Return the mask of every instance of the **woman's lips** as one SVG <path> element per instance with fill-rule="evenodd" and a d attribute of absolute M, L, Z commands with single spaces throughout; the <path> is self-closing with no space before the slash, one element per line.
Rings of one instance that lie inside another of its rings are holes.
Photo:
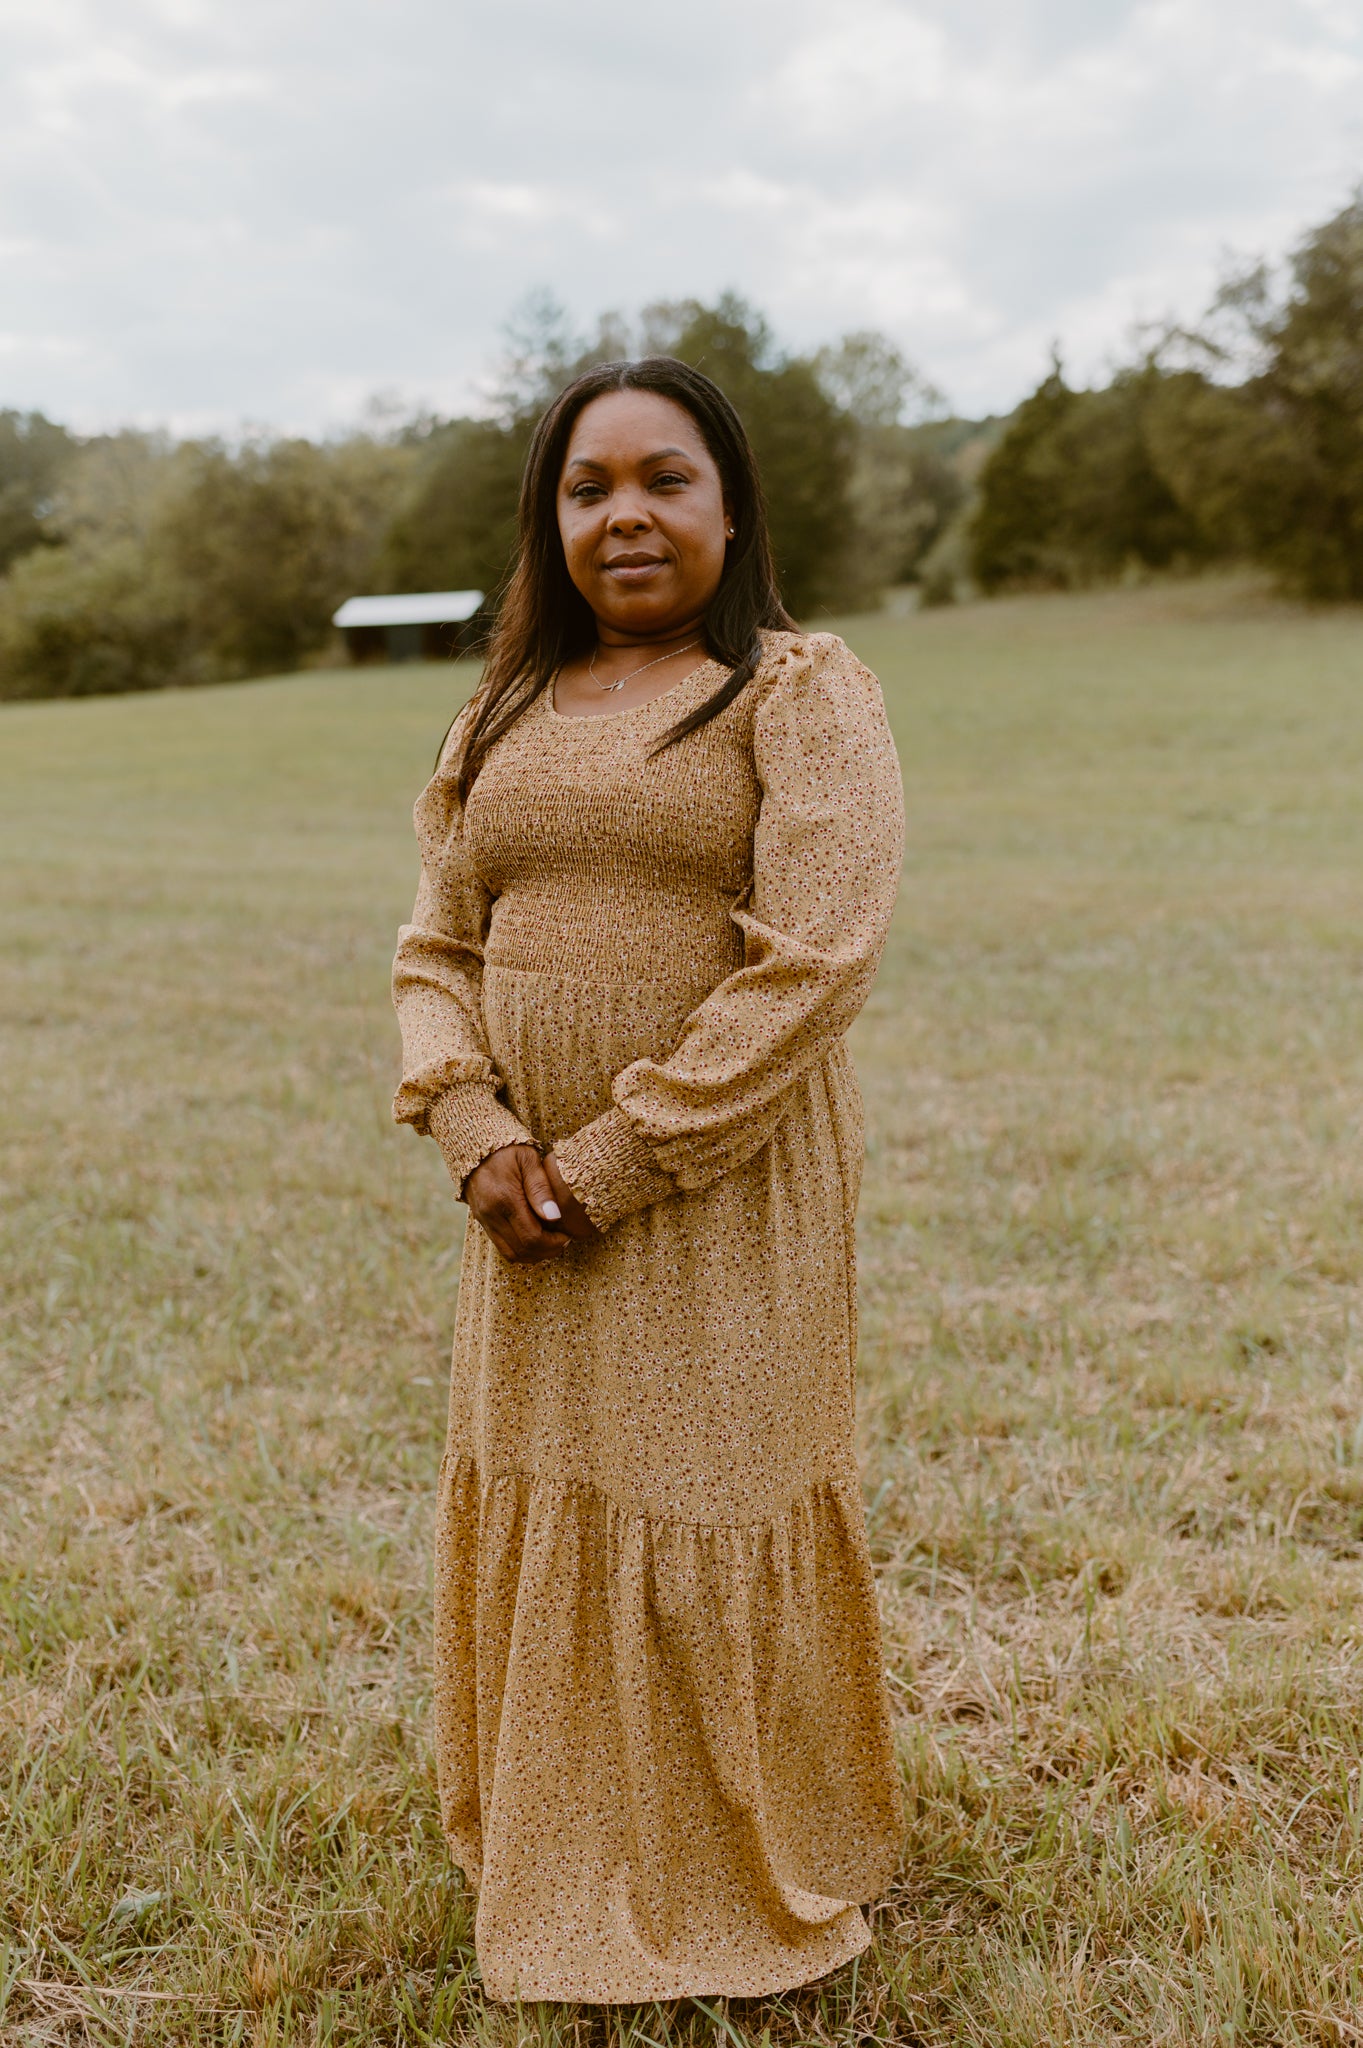
<path fill-rule="evenodd" d="M 622 558 L 604 564 L 605 573 L 616 580 L 631 584 L 646 581 L 664 569 L 667 564 L 660 558 L 649 558 L 640 559 Z"/>

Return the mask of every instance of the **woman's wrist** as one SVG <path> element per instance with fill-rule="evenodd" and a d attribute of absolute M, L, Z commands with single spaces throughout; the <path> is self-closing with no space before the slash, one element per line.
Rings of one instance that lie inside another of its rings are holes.
<path fill-rule="evenodd" d="M 497 1151 L 516 1144 L 534 1144 L 530 1134 L 490 1085 L 469 1082 L 457 1084 L 437 1097 L 427 1112 L 427 1128 L 438 1144 L 453 1182 L 463 1200 L 468 1180 L 476 1169 Z"/>
<path fill-rule="evenodd" d="M 614 1106 L 555 1147 L 555 1160 L 559 1172 L 599 1231 L 604 1231 L 623 1216 L 676 1193 L 675 1181 L 659 1167 L 650 1147 L 619 1108 Z"/>

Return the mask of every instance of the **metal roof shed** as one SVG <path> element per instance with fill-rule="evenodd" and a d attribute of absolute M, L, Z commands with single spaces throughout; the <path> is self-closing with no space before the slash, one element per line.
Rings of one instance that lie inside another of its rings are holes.
<path fill-rule="evenodd" d="M 351 660 L 357 662 L 393 662 L 446 659 L 466 651 L 476 634 L 476 619 L 485 595 L 477 590 L 355 596 L 345 601 L 333 616 L 332 624 L 343 633 Z"/>

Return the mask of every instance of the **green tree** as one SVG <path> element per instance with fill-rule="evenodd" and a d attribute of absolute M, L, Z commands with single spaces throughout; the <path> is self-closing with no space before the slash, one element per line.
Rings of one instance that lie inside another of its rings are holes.
<path fill-rule="evenodd" d="M 193 631 L 183 592 L 146 547 L 128 535 L 96 540 L 86 539 L 27 552 L 0 585 L 0 697 L 65 697 L 141 690 L 201 679 L 195 667 Z"/>
<path fill-rule="evenodd" d="M 1217 384 L 1194 370 L 1168 374 L 1151 407 L 1148 435 L 1152 454 L 1163 479 L 1219 552 L 1232 556 L 1283 561 L 1313 522 L 1312 479 L 1304 470 L 1290 420 L 1280 412 L 1257 402 L 1258 394 L 1244 388 Z"/>
<path fill-rule="evenodd" d="M 1072 416 L 1078 397 L 1066 383 L 1057 354 L 1047 377 L 1017 409 L 1002 439 L 983 467 L 971 533 L 971 570 L 982 589 L 991 593 L 1010 584 L 1056 581 L 1058 568 L 1059 433 Z"/>
<path fill-rule="evenodd" d="M 50 537 L 64 543 L 83 543 L 92 548 L 113 538 L 149 542 L 175 488 L 179 465 L 178 449 L 165 433 L 127 430 L 91 438 L 83 443 L 65 471 L 47 523 Z"/>
<path fill-rule="evenodd" d="M 1314 599 L 1363 599 L 1363 191 L 1338 214 L 1305 237 L 1294 253 L 1281 292 L 1262 265 L 1224 285 L 1194 346 L 1201 363 L 1165 380 L 1153 418 L 1152 445 L 1162 474 L 1186 510 L 1221 546 L 1266 564 L 1286 590 Z"/>
<path fill-rule="evenodd" d="M 383 540 L 377 571 L 382 588 L 398 591 L 474 588 L 493 594 L 502 583 L 515 543 L 517 497 L 529 432 L 522 422 L 458 419 L 433 426 L 413 450 L 413 467 L 406 495 Z"/>
<path fill-rule="evenodd" d="M 823 387 L 835 404 L 864 430 L 912 425 L 944 419 L 947 409 L 943 396 L 915 367 L 890 338 L 875 330 L 858 330 L 844 335 L 836 344 L 819 349 L 812 361 Z"/>
<path fill-rule="evenodd" d="M 61 483 L 79 445 L 67 431 L 38 412 L 23 413 L 8 408 L 0 411 L 0 574 L 26 552 L 52 539 L 48 524 Z"/>
<path fill-rule="evenodd" d="M 712 308 L 690 300 L 647 307 L 642 319 L 644 348 L 671 353 L 703 370 L 724 390 L 744 420 L 761 468 L 779 574 L 786 605 L 798 616 L 841 602 L 854 576 L 856 536 L 850 493 L 855 444 L 855 425 L 824 388 L 812 360 L 780 354 L 765 319 L 734 294 L 725 293 Z"/>
<path fill-rule="evenodd" d="M 524 301 L 506 330 L 506 351 L 494 385 L 495 417 L 446 421 L 425 433 L 410 491 L 383 544 L 381 574 L 391 588 L 473 587 L 495 592 L 506 573 L 515 539 L 515 510 L 520 474 L 534 420 L 558 390 L 595 363 L 649 353 L 670 353 L 706 371 L 731 398 L 745 421 L 762 469 L 778 566 L 787 603 L 798 613 L 840 601 L 855 584 L 857 531 L 850 495 L 856 424 L 827 391 L 813 361 L 781 354 L 763 317 L 729 293 L 710 308 L 693 299 L 646 307 L 634 334 L 618 314 L 603 315 L 593 336 L 575 335 L 561 306 L 543 294 Z"/>
<path fill-rule="evenodd" d="M 503 328 L 503 353 L 490 385 L 491 416 L 422 422 L 408 438 L 415 460 L 407 488 L 384 539 L 376 571 L 383 588 L 398 591 L 473 587 L 495 595 L 509 570 L 516 539 L 516 512 L 522 469 L 535 422 L 554 396 L 587 367 L 633 354 L 627 324 L 616 313 L 601 316 L 594 336 L 575 333 L 566 310 L 548 292 L 531 292 L 517 306 Z"/>
<path fill-rule="evenodd" d="M 886 588 L 916 580 L 922 562 L 963 502 L 966 485 L 941 446 L 941 428 L 946 412 L 945 401 L 886 335 L 862 329 L 819 351 L 813 361 L 821 386 L 853 426 L 852 460 L 848 486 L 851 537 L 841 554 L 845 603 L 875 605 Z"/>
<path fill-rule="evenodd" d="M 326 642 L 333 612 L 343 599 L 368 585 L 407 457 L 405 452 L 357 436 L 350 442 L 320 447 L 302 439 L 250 444 L 235 453 L 213 443 L 190 445 L 179 452 L 177 490 L 159 525 L 155 543 L 187 597 L 197 642 L 222 669 L 243 674 L 290 668 Z"/>
<path fill-rule="evenodd" d="M 29 549 L 0 582 L 0 696 L 70 696 L 143 689 L 202 679 L 210 672 L 196 654 L 187 595 L 154 537 L 173 500 L 178 455 L 167 437 L 129 431 L 72 445 L 44 513 L 43 527 L 48 546 Z"/>
<path fill-rule="evenodd" d="M 1075 391 L 1066 384 L 1058 359 L 1037 390 L 1021 405 L 983 468 L 971 535 L 973 575 L 987 593 L 1007 587 L 1069 587 L 1114 578 L 1132 563 L 1155 569 L 1203 557 L 1208 550 L 1207 536 L 1154 461 L 1151 444 L 1152 418 L 1165 378 L 1153 363 L 1119 374 L 1105 390 Z"/>
<path fill-rule="evenodd" d="M 575 331 L 566 308 L 549 292 L 535 289 L 517 304 L 502 328 L 502 354 L 493 379 L 491 393 L 493 416 L 506 427 L 522 429 L 527 440 L 536 420 L 554 397 L 586 369 L 647 351 L 633 347 L 629 322 L 616 311 L 600 315 L 594 335 Z"/>

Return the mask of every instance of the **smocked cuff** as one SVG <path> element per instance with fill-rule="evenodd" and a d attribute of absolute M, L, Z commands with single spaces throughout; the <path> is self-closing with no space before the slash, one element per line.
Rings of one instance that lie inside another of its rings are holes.
<path fill-rule="evenodd" d="M 438 1143 L 452 1179 L 462 1199 L 466 1180 L 491 1153 L 511 1144 L 534 1144 L 535 1140 L 490 1086 L 479 1082 L 465 1082 L 449 1088 L 428 1107 L 427 1128 Z"/>
<path fill-rule="evenodd" d="M 677 1192 L 674 1180 L 659 1167 L 651 1149 L 618 1107 L 613 1107 L 553 1148 L 553 1157 L 564 1178 L 598 1229 L 604 1231 L 624 1216 Z"/>

